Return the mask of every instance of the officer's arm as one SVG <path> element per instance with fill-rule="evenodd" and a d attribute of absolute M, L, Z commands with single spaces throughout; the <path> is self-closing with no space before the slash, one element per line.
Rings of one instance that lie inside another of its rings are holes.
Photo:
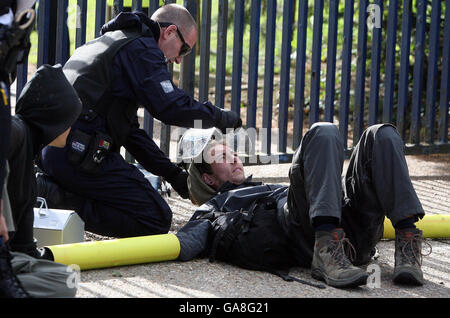
<path fill-rule="evenodd" d="M 162 53 L 157 46 L 156 42 L 150 38 L 140 38 L 130 43 L 117 54 L 114 61 L 114 66 L 126 81 L 129 89 L 137 100 L 148 110 L 151 115 L 166 124 L 184 127 L 194 127 L 196 120 L 201 120 L 202 126 L 204 128 L 227 126 L 233 127 L 235 123 L 231 120 L 226 121 L 222 110 L 208 102 L 200 103 L 180 89 L 173 83 Z M 123 91 L 118 94 L 126 93 Z"/>
<path fill-rule="evenodd" d="M 130 133 L 124 145 L 125 148 L 146 170 L 155 175 L 161 176 L 167 179 L 181 171 L 181 169 L 171 162 L 169 158 L 165 155 L 155 143 L 147 134 L 144 130 L 138 128 L 137 116 L 136 120 Z"/>

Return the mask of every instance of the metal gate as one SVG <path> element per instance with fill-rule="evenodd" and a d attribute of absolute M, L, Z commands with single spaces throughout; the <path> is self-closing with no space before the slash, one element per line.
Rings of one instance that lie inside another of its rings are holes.
<path fill-rule="evenodd" d="M 198 21 L 199 37 L 193 54 L 185 57 L 174 77 L 180 87 L 200 101 L 210 100 L 218 106 L 232 109 L 241 115 L 247 128 L 266 132 L 255 150 L 261 156 L 274 155 L 282 162 L 288 162 L 306 130 L 316 121 L 336 122 L 347 145 L 348 155 L 366 126 L 387 121 L 396 125 L 405 142 L 407 154 L 449 152 L 448 135 L 450 72 L 450 0 L 388 0 L 361 1 L 347 0 L 282 0 L 187 0 L 177 2 L 184 5 Z M 69 32 L 75 32 L 75 48 L 86 43 L 87 21 L 94 21 L 96 37 L 103 24 L 123 10 L 137 10 L 152 14 L 160 5 L 177 1 L 70 0 L 39 0 L 37 21 L 38 47 L 37 64 L 64 64 L 70 55 Z M 173 151 L 170 146 L 173 129 L 161 123 L 156 136 L 155 122 L 146 110 L 143 116 L 143 126 L 150 136 L 160 140 L 161 149 L 173 158 Z M 68 28 L 68 7 L 76 1 L 76 29 Z M 26 81 L 27 65 L 20 65 L 18 69 L 18 94 Z M 210 61 L 214 56 L 215 64 Z"/>

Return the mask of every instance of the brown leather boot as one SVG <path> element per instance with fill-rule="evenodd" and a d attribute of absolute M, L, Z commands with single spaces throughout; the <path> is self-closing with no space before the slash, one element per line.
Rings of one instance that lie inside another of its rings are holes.
<path fill-rule="evenodd" d="M 421 271 L 422 257 L 422 245 L 423 239 L 421 230 L 414 228 L 401 230 L 395 230 L 395 265 L 393 279 L 394 283 L 416 285 L 420 286 L 424 284 L 422 269 Z M 431 252 L 431 246 L 429 243 L 425 242 L 430 248 L 430 253 L 426 254 L 428 256 Z"/>
<path fill-rule="evenodd" d="M 316 279 L 325 281 L 328 285 L 339 288 L 354 287 L 366 284 L 368 276 L 367 272 L 353 265 L 348 258 L 348 254 L 355 254 L 354 248 L 347 237 L 346 239 L 343 229 L 339 228 L 329 232 L 325 231 L 316 232 L 316 238 L 313 259 L 311 268 L 312 270 L 312 277 Z"/>

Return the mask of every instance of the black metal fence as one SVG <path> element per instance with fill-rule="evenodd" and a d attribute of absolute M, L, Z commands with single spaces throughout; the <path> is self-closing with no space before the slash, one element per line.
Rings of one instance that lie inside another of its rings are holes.
<path fill-rule="evenodd" d="M 448 135 L 450 72 L 450 0 L 388 0 L 361 1 L 347 0 L 281 0 L 187 0 L 177 2 L 184 5 L 198 21 L 199 37 L 195 54 L 185 57 L 177 74 L 180 87 L 201 101 L 210 100 L 218 106 L 229 108 L 241 114 L 247 128 L 264 129 L 268 131 L 257 152 L 264 154 L 276 154 L 281 162 L 289 161 L 305 130 L 317 121 L 328 121 L 336 123 L 350 151 L 367 126 L 382 122 L 389 122 L 396 125 L 405 142 L 407 153 L 420 153 L 449 152 Z M 70 55 L 67 24 L 69 0 L 39 0 L 37 28 L 38 36 L 38 66 L 44 63 L 64 63 Z M 96 36 L 105 21 L 131 5 L 131 10 L 144 11 L 150 15 L 162 4 L 177 1 L 95 0 L 95 12 L 88 12 L 88 0 L 77 0 L 76 48 L 86 42 L 86 26 L 88 19 L 94 19 Z M 161 123 L 160 147 L 169 155 L 171 128 Z M 143 125 L 150 136 L 154 136 L 154 120 L 145 112 Z M 18 72 L 18 93 L 26 80 L 26 65 L 20 65 Z M 215 31 L 215 46 L 211 45 L 211 35 Z M 276 140 L 271 139 L 276 129 Z M 214 55 L 215 65 L 210 64 Z"/>

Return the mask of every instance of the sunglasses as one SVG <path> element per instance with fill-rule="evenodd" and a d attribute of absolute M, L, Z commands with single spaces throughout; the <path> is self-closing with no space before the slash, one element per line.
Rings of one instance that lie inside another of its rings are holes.
<path fill-rule="evenodd" d="M 168 22 L 158 22 L 161 28 L 162 27 L 168 27 L 171 25 L 175 25 L 177 29 L 178 30 L 176 30 L 179 37 L 182 42 L 182 47 L 180 48 L 179 55 L 181 57 L 183 57 L 187 55 L 191 52 L 192 48 L 186 43 L 182 34 L 179 30 L 179 27 L 175 24 Z"/>

